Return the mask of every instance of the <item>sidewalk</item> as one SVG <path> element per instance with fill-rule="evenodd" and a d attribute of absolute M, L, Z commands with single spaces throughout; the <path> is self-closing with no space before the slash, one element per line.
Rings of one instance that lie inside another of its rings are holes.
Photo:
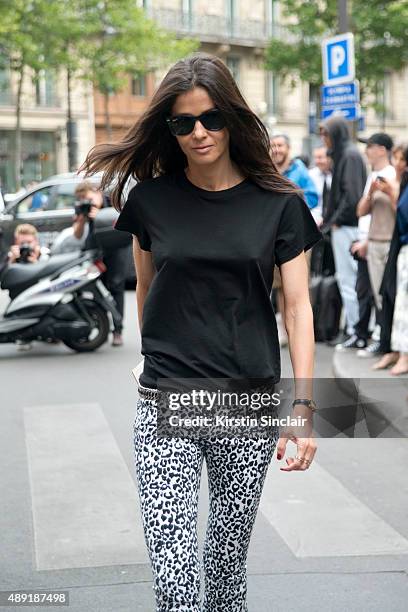
<path fill-rule="evenodd" d="M 344 390 L 352 383 L 351 379 L 358 385 L 361 397 L 370 401 L 369 409 L 380 419 L 386 422 L 388 426 L 384 435 L 390 437 L 408 437 L 408 375 L 395 377 L 390 374 L 388 370 L 375 371 L 370 368 L 376 360 L 375 358 L 359 358 L 355 350 L 333 351 L 333 374 Z"/>

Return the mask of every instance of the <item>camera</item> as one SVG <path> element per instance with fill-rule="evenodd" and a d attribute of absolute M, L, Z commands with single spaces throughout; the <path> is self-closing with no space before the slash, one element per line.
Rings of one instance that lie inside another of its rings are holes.
<path fill-rule="evenodd" d="M 19 263 L 28 263 L 28 257 L 34 253 L 34 250 L 30 244 L 24 243 L 20 245 L 20 255 L 18 259 L 16 261 Z"/>
<path fill-rule="evenodd" d="M 83 214 L 81 215 L 88 216 L 92 206 L 93 206 L 93 202 L 89 200 L 79 200 L 75 202 L 75 214 L 78 215 Z"/>

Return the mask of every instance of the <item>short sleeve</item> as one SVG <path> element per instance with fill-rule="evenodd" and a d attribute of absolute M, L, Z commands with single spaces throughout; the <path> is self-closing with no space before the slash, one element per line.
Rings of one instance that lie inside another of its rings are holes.
<path fill-rule="evenodd" d="M 128 197 L 123 207 L 115 224 L 115 229 L 128 232 L 136 236 L 138 239 L 141 249 L 147 251 L 151 251 L 151 238 L 146 228 L 141 209 L 140 202 L 136 196 L 134 187 L 129 193 Z"/>
<path fill-rule="evenodd" d="M 301 252 L 309 249 L 322 239 L 322 235 L 318 228 L 310 210 L 306 203 L 300 196 L 295 195 L 286 201 L 285 205 L 280 218 L 275 245 L 275 259 L 276 265 L 280 266 L 284 263 L 298 256 Z"/>

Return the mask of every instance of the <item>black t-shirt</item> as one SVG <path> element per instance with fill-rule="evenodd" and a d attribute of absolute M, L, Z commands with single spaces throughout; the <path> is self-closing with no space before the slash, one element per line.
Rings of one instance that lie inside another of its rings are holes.
<path fill-rule="evenodd" d="M 141 249 L 152 252 L 156 273 L 150 286 L 144 305 L 142 323 L 142 353 L 145 358 L 140 382 L 143 386 L 157 388 L 157 378 L 172 378 L 227 379 L 252 386 L 279 382 L 281 374 L 280 351 L 275 316 L 270 297 L 275 263 L 279 266 L 313 246 L 322 237 L 305 201 L 299 195 L 278 193 L 263 189 L 248 179 L 231 188 L 219 191 L 210 191 L 194 186 L 182 172 L 143 181 L 132 189 L 116 223 L 116 229 L 127 231 L 137 236 Z"/>

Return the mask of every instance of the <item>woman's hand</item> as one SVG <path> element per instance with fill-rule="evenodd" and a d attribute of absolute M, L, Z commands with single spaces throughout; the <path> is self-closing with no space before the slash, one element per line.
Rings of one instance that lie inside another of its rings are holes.
<path fill-rule="evenodd" d="M 313 460 L 317 447 L 313 434 L 311 422 L 311 416 L 312 412 L 309 408 L 297 407 L 292 413 L 291 418 L 295 418 L 300 416 L 306 419 L 306 425 L 299 427 L 292 426 L 285 428 L 283 435 L 279 439 L 277 445 L 277 459 L 280 460 L 284 457 L 288 440 L 290 440 L 295 443 L 297 448 L 296 457 L 286 457 L 287 466 L 279 468 L 283 471 L 304 470 L 309 468 Z"/>

